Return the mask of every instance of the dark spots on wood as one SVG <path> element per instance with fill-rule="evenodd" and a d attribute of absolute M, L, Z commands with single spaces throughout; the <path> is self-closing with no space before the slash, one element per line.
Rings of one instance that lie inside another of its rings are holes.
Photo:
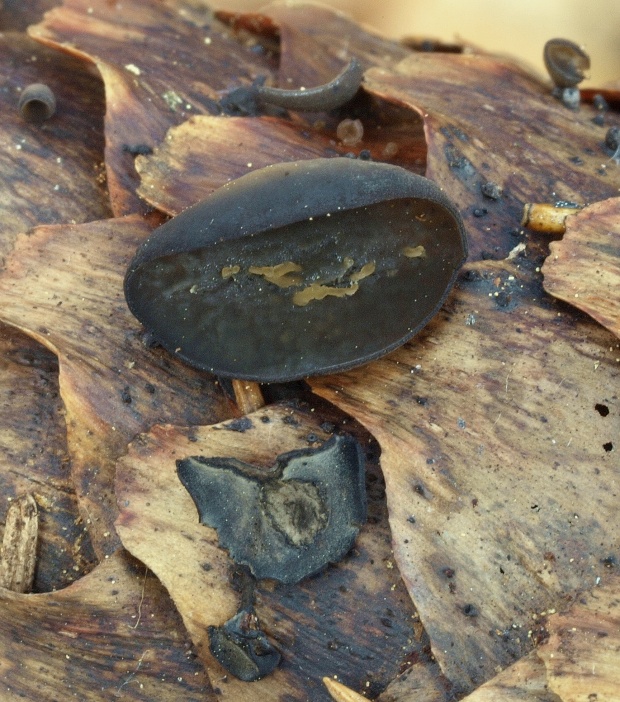
<path fill-rule="evenodd" d="M 463 614 L 468 617 L 477 617 L 479 613 L 477 608 L 472 604 L 468 603 L 468 604 L 464 605 L 462 609 Z"/>
<path fill-rule="evenodd" d="M 512 300 L 511 294 L 505 291 L 500 291 L 494 299 L 497 306 L 501 308 L 505 308 L 509 306 Z"/>
<path fill-rule="evenodd" d="M 613 451 L 614 447 L 613 443 L 611 441 L 603 444 L 603 449 L 606 451 L 604 452 L 609 452 Z"/>
<path fill-rule="evenodd" d="M 142 155 L 149 155 L 153 153 L 153 147 L 147 144 L 141 143 L 136 144 L 122 144 L 122 151 L 129 154 L 133 156 Z"/>
<path fill-rule="evenodd" d="M 447 125 L 440 128 L 440 131 L 448 141 L 451 141 L 453 136 L 457 138 L 460 141 L 466 143 L 469 141 L 468 135 L 459 127 L 455 125 Z"/>
<path fill-rule="evenodd" d="M 599 416 L 605 417 L 609 415 L 609 408 L 606 404 L 596 403 L 594 409 L 601 415 Z"/>
<path fill-rule="evenodd" d="M 421 482 L 418 482 L 413 485 L 413 491 L 425 499 L 429 499 L 430 496 L 424 486 Z"/>
<path fill-rule="evenodd" d="M 493 200 L 498 200 L 502 197 L 503 191 L 502 187 L 496 183 L 491 181 L 487 181 L 481 185 L 481 191 L 484 197 Z"/>
<path fill-rule="evenodd" d="M 467 180 L 471 178 L 476 174 L 476 170 L 472 163 L 465 156 L 453 143 L 449 142 L 444 145 L 444 154 L 449 166 L 455 173 L 460 180 Z"/>
<path fill-rule="evenodd" d="M 616 126 L 611 126 L 608 130 L 605 136 L 604 144 L 610 151 L 615 152 L 620 146 L 620 127 Z"/>
<path fill-rule="evenodd" d="M 253 428 L 252 420 L 247 417 L 240 417 L 242 418 L 235 419 L 222 425 L 224 429 L 228 430 L 242 433 L 248 430 Z"/>

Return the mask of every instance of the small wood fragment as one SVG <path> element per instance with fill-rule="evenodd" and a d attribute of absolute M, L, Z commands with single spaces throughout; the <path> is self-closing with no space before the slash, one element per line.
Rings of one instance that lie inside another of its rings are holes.
<path fill-rule="evenodd" d="M 23 593 L 31 591 L 34 578 L 38 530 L 38 512 L 36 503 L 32 495 L 28 493 L 13 501 L 7 511 L 5 528 L 0 559 L 0 586 L 15 592 Z"/>
<path fill-rule="evenodd" d="M 265 402 L 259 384 L 255 382 L 233 379 L 232 383 L 237 404 L 242 414 L 246 415 L 256 411 L 265 405 Z"/>
<path fill-rule="evenodd" d="M 332 698 L 336 702 L 368 702 L 368 698 L 367 698 L 347 687 L 333 678 L 323 677 L 323 682 Z"/>
<path fill-rule="evenodd" d="M 565 206 L 548 203 L 528 203 L 524 205 L 523 214 L 521 225 L 535 231 L 553 234 L 561 234 L 565 232 L 566 226 L 566 219 L 569 215 L 578 213 L 581 209 L 579 206 Z"/>

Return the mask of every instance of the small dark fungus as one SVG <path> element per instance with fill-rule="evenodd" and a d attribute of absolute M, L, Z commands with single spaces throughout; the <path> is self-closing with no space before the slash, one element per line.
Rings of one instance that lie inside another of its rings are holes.
<path fill-rule="evenodd" d="M 291 90 L 275 88 L 259 85 L 256 89 L 259 100 L 263 102 L 290 110 L 309 112 L 320 112 L 333 110 L 349 102 L 357 92 L 360 87 L 363 76 L 363 67 L 356 59 L 352 59 L 342 72 L 331 81 L 325 84 L 311 88 L 301 88 L 297 90 Z"/>
<path fill-rule="evenodd" d="M 498 200 L 502 197 L 503 191 L 502 187 L 494 182 L 489 181 L 481 184 L 481 191 L 484 196 L 490 199 L 494 200 Z"/>
<path fill-rule="evenodd" d="M 349 551 L 366 517 L 365 473 L 362 449 L 353 436 L 336 435 L 320 448 L 294 451 L 278 456 L 274 467 L 267 477 L 252 466 L 232 458 L 216 458 L 192 457 L 177 461 L 178 476 L 197 506 L 201 523 L 217 529 L 220 546 L 227 549 L 234 562 L 247 566 L 256 578 L 271 578 L 289 585 L 319 571 L 329 563 L 336 563 Z"/>
<path fill-rule="evenodd" d="M 54 93 L 47 85 L 39 83 L 34 83 L 26 87 L 22 92 L 19 99 L 18 107 L 24 120 L 32 123 L 39 124 L 52 117 L 56 110 L 56 99 Z"/>
<path fill-rule="evenodd" d="M 467 604 L 463 606 L 462 610 L 464 615 L 468 617 L 477 617 L 479 613 L 477 608 L 472 604 Z"/>
<path fill-rule="evenodd" d="M 581 100 L 581 95 L 580 90 L 576 87 L 572 87 L 568 88 L 558 88 L 554 89 L 554 93 L 566 107 L 573 110 L 577 110 L 579 108 Z"/>
<path fill-rule="evenodd" d="M 606 147 L 615 153 L 620 147 L 620 128 L 617 126 L 611 126 L 606 133 L 604 142 Z"/>
<path fill-rule="evenodd" d="M 610 108 L 609 104 L 603 95 L 596 93 L 592 99 L 592 103 L 596 110 L 603 112 L 607 112 Z"/>
<path fill-rule="evenodd" d="M 588 55 L 580 46 L 569 40 L 560 38 L 556 38 L 546 42 L 543 54 L 545 65 L 554 85 L 560 88 L 573 88 L 585 79 L 585 71 L 590 68 L 590 59 Z"/>
<path fill-rule="evenodd" d="M 134 144 L 123 144 L 122 148 L 123 152 L 128 153 L 133 156 L 142 155 L 149 155 L 153 153 L 153 149 L 150 145 L 143 143 L 138 143 Z"/>
<path fill-rule="evenodd" d="M 281 659 L 280 653 L 269 641 L 264 633 L 258 627 L 258 621 L 253 612 L 242 610 L 220 627 L 208 627 L 211 652 L 217 661 L 230 673 L 244 682 L 252 682 L 258 680 L 272 672 L 278 665 Z"/>
<path fill-rule="evenodd" d="M 458 211 L 435 183 L 396 166 L 354 159 L 338 158 L 283 163 L 257 170 L 231 182 L 157 229 L 137 251 L 125 276 L 125 296 L 130 310 L 166 349 L 195 366 L 222 376 L 267 382 L 280 382 L 347 369 L 375 359 L 405 343 L 437 313 L 455 280 L 467 252 L 465 229 Z"/>

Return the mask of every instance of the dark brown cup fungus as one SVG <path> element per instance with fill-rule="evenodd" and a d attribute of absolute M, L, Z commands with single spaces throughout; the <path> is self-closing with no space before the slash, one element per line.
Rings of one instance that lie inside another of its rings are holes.
<path fill-rule="evenodd" d="M 559 88 L 573 88 L 585 79 L 585 71 L 590 68 L 590 59 L 588 55 L 580 46 L 569 40 L 560 38 L 555 38 L 546 42 L 544 49 L 543 56 L 546 68 L 555 86 Z"/>
<path fill-rule="evenodd" d="M 546 68 L 554 84 L 553 94 L 567 107 L 575 110 L 579 108 L 581 96 L 577 86 L 585 77 L 585 72 L 590 68 L 590 58 L 584 50 L 572 41 L 560 38 L 549 40 L 545 45 L 543 55 Z"/>
<path fill-rule="evenodd" d="M 35 124 L 39 124 L 52 117 L 56 109 L 56 99 L 53 92 L 46 84 L 36 83 L 27 86 L 22 92 L 19 99 L 18 107 L 24 120 Z"/>
<path fill-rule="evenodd" d="M 270 578 L 286 584 L 293 584 L 343 558 L 353 545 L 360 527 L 366 521 L 366 497 L 363 453 L 358 442 L 349 435 L 336 435 L 320 448 L 294 451 L 279 456 L 270 475 L 265 476 L 252 466 L 231 458 L 214 458 L 192 457 L 177 461 L 178 476 L 197 506 L 201 523 L 217 529 L 219 545 L 227 550 L 235 563 L 247 566 L 257 579 Z"/>
<path fill-rule="evenodd" d="M 279 382 L 348 369 L 377 358 L 405 343 L 437 313 L 453 284 L 467 253 L 465 229 L 457 209 L 434 183 L 396 166 L 344 158 L 332 158 L 284 163 L 260 169 L 231 182 L 157 229 L 137 251 L 125 276 L 125 295 L 129 308 L 161 345 L 193 366 L 224 376 L 266 382 Z"/>

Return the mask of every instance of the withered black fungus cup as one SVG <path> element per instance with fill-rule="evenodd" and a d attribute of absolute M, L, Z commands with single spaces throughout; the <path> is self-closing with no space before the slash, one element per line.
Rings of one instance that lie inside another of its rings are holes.
<path fill-rule="evenodd" d="M 157 229 L 138 250 L 125 276 L 125 294 L 129 309 L 163 347 L 194 366 L 222 376 L 266 382 L 280 382 L 349 369 L 382 356 L 411 339 L 440 309 L 467 254 L 466 234 L 459 212 L 435 183 L 393 165 L 342 158 L 328 158 L 277 164 L 255 171 L 230 182 Z"/>

